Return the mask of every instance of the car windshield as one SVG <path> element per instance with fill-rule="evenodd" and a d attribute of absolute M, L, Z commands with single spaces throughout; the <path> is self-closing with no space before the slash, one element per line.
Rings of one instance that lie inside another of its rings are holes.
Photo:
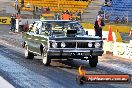
<path fill-rule="evenodd" d="M 79 22 L 73 21 L 46 21 L 48 22 L 43 22 L 43 27 L 41 28 L 46 29 L 44 30 L 52 33 L 52 35 L 62 35 L 66 33 L 68 29 L 69 30 L 77 30 L 77 35 L 84 35 L 85 33 L 84 29 L 83 28 Z"/>

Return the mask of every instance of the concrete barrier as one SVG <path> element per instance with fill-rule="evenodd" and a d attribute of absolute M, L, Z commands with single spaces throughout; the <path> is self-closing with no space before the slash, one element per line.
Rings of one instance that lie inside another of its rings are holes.
<path fill-rule="evenodd" d="M 132 59 L 132 43 L 131 42 L 129 43 L 113 42 L 110 42 L 104 41 L 103 50 L 104 48 L 104 53 L 108 52 L 106 51 L 112 52 L 114 56 L 118 56 L 124 58 Z"/>

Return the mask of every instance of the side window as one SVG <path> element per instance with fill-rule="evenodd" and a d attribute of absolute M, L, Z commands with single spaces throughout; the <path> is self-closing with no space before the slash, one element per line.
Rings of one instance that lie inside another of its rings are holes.
<path fill-rule="evenodd" d="M 42 34 L 46 34 L 46 30 L 45 23 L 42 23 L 42 30 L 41 34 L 44 35 Z"/>
<path fill-rule="evenodd" d="M 47 31 L 51 31 L 52 29 L 52 25 L 48 23 L 46 24 L 45 25 L 45 30 Z"/>
<path fill-rule="evenodd" d="M 38 23 L 36 27 L 36 34 L 41 34 L 42 30 L 42 22 L 38 22 Z"/>
<path fill-rule="evenodd" d="M 37 23 L 33 23 L 31 30 L 30 28 L 30 32 L 31 32 L 35 33 L 36 31 Z"/>
<path fill-rule="evenodd" d="M 45 32 L 45 25 L 46 24 L 42 23 L 42 32 Z"/>
<path fill-rule="evenodd" d="M 34 21 L 33 23 L 29 25 L 29 32 L 33 32 L 34 27 L 35 23 Z"/>

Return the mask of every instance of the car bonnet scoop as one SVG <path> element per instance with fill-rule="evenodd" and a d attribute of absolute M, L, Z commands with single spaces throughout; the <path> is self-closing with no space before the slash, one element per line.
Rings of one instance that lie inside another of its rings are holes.
<path fill-rule="evenodd" d="M 67 30 L 67 37 L 75 37 L 77 33 L 77 30 Z"/>

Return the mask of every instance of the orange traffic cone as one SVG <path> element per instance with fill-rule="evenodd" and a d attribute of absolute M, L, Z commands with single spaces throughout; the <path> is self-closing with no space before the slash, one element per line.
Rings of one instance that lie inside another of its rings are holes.
<path fill-rule="evenodd" d="M 109 26 L 109 27 L 108 40 L 106 41 L 110 42 L 108 41 L 113 41 L 112 30 L 111 26 Z"/>
<path fill-rule="evenodd" d="M 131 28 L 129 35 L 130 36 L 132 36 L 132 30 Z"/>

